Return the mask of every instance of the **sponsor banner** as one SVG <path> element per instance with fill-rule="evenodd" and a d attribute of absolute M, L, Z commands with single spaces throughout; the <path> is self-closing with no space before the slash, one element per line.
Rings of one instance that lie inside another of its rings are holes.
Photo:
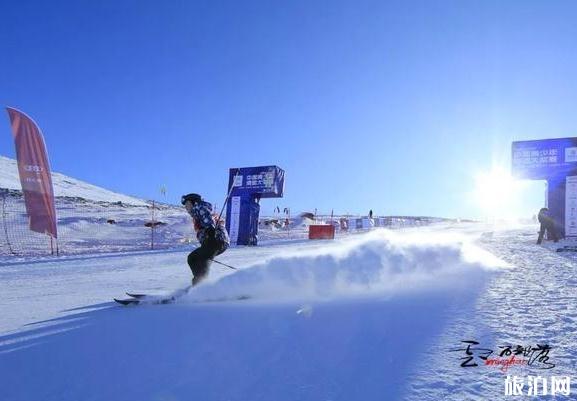
<path fill-rule="evenodd" d="M 33 231 L 47 234 L 57 239 L 56 213 L 55 209 L 53 188 L 50 169 L 43 136 L 34 121 L 23 113 L 15 109 L 7 108 L 11 123 L 12 130 L 15 142 L 19 174 L 25 201 L 26 209 L 29 219 L 29 228 Z"/>
<path fill-rule="evenodd" d="M 226 221 L 230 220 L 229 226 L 229 235 L 231 243 L 236 244 L 238 240 L 239 229 L 240 219 L 240 210 L 241 198 L 238 196 L 233 196 L 230 200 L 230 212 L 229 217 Z"/>
<path fill-rule="evenodd" d="M 530 179 L 547 179 L 553 176 L 567 174 L 573 170 L 577 170 L 577 138 L 561 138 L 559 139 L 536 140 L 530 141 L 518 141 L 512 143 L 512 169 L 513 175 L 519 178 Z"/>
<path fill-rule="evenodd" d="M 257 245 L 258 237 L 258 220 L 260 209 L 260 203 L 261 198 L 277 198 L 283 196 L 284 186 L 284 170 L 276 166 L 261 166 L 257 167 L 233 168 L 229 169 L 229 178 L 228 189 L 231 194 L 236 200 L 229 203 L 227 209 L 227 229 L 230 234 L 232 243 L 240 245 Z"/>
<path fill-rule="evenodd" d="M 242 194 L 258 194 L 260 198 L 277 198 L 283 196 L 284 186 L 284 170 L 276 166 L 261 166 L 257 167 L 235 168 L 229 170 L 229 191 L 232 185 L 235 187 L 233 191 L 235 195 Z"/>
<path fill-rule="evenodd" d="M 577 236 L 577 176 L 566 176 L 565 205 L 565 236 Z"/>

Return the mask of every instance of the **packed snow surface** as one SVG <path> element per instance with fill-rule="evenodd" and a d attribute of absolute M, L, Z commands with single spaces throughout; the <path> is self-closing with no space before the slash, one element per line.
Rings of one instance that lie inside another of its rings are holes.
<path fill-rule="evenodd" d="M 185 251 L 89 257 L 0 266 L 1 315 L 0 360 L 0 400 L 316 400 L 502 400 L 506 374 L 493 367 L 461 368 L 463 353 L 452 351 L 464 340 L 476 340 L 485 348 L 499 349 L 500 344 L 550 344 L 554 371 L 531 371 L 529 367 L 510 367 L 510 374 L 572 375 L 576 367 L 576 307 L 577 263 L 569 254 L 559 254 L 535 245 L 535 226 L 495 227 L 482 224 L 443 225 L 395 232 L 379 230 L 333 241 L 281 241 L 256 248 L 236 247 L 221 255 L 218 260 L 236 267 L 237 271 L 213 264 L 210 278 L 175 304 L 123 307 L 111 302 L 112 297 L 123 297 L 124 290 L 165 294 L 185 286 L 190 280 Z M 232 301 L 238 295 L 250 295 L 248 300 Z"/>

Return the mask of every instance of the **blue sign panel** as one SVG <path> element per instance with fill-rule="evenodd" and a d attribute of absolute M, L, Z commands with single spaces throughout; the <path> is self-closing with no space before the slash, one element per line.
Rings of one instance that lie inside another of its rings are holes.
<path fill-rule="evenodd" d="M 577 138 L 560 138 L 540 140 L 512 142 L 512 174 L 518 178 L 546 180 L 548 184 L 547 203 L 550 215 L 554 220 L 560 234 L 565 236 L 565 226 L 568 221 L 566 213 L 566 209 L 571 213 L 571 209 L 566 208 L 566 199 L 577 198 L 577 194 L 572 192 L 577 186 L 569 186 L 569 192 L 566 191 L 568 177 L 577 176 Z"/>
<path fill-rule="evenodd" d="M 548 179 L 554 176 L 561 175 L 565 175 L 573 170 L 577 170 L 577 138 L 562 138 L 558 139 L 552 139 L 512 142 L 512 171 L 513 175 L 519 178 L 534 179 Z"/>
<path fill-rule="evenodd" d="M 240 245 L 257 245 L 258 239 L 258 222 L 260 207 L 260 198 L 267 198 L 282 197 L 284 189 L 284 170 L 276 166 L 261 166 L 259 167 L 237 168 L 229 170 L 229 191 L 231 195 L 227 207 L 227 215 L 226 224 L 232 243 Z"/>
<path fill-rule="evenodd" d="M 276 166 L 263 166 L 259 167 L 254 167 L 230 169 L 229 176 L 229 190 L 234 185 L 233 193 L 238 195 L 245 194 L 259 194 L 261 198 L 275 198 L 283 196 L 284 186 L 284 170 Z"/>

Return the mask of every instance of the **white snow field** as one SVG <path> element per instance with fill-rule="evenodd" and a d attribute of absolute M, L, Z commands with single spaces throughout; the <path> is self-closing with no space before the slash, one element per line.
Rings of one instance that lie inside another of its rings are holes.
<path fill-rule="evenodd" d="M 333 241 L 281 241 L 253 248 L 236 246 L 218 258 L 240 269 L 235 271 L 213 264 L 209 279 L 175 304 L 125 307 L 110 301 L 126 291 L 164 293 L 186 286 L 190 280 L 185 251 L 106 255 L 0 266 L 0 400 L 347 400 L 503 400 L 506 375 L 573 376 L 577 359 L 576 260 L 536 244 L 536 226 L 495 227 L 482 224 L 442 225 L 397 231 L 378 230 Z M 502 344 L 550 345 L 549 361 L 556 365 L 547 371 L 535 366 L 511 366 L 506 374 L 494 366 L 460 367 L 465 351 L 457 351 L 465 340 L 477 340 L 481 347 L 499 351 Z M 252 298 L 240 301 L 199 302 L 247 294 Z"/>

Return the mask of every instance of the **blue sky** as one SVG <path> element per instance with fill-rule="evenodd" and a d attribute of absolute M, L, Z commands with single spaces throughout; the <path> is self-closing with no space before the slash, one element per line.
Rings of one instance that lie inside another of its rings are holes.
<path fill-rule="evenodd" d="M 228 168 L 275 164 L 286 170 L 285 198 L 261 203 L 265 214 L 278 205 L 297 211 L 310 210 L 362 213 L 428 215 L 455 217 L 482 217 L 484 213 L 471 198 L 476 175 L 498 165 L 509 168 L 511 140 L 577 136 L 577 3 L 570 1 L 259 1 L 103 1 L 2 2 L 0 21 L 0 104 L 23 110 L 37 121 L 44 133 L 53 170 L 114 190 L 145 198 L 177 202 L 182 193 L 198 192 L 220 205 L 226 193 Z M 14 158 L 15 152 L 6 113 L 0 128 L 0 154 Z M 525 205 L 531 211 L 542 206 L 542 187 L 534 185 L 527 192 Z M 159 193 L 160 186 L 167 187 L 166 199 Z"/>

